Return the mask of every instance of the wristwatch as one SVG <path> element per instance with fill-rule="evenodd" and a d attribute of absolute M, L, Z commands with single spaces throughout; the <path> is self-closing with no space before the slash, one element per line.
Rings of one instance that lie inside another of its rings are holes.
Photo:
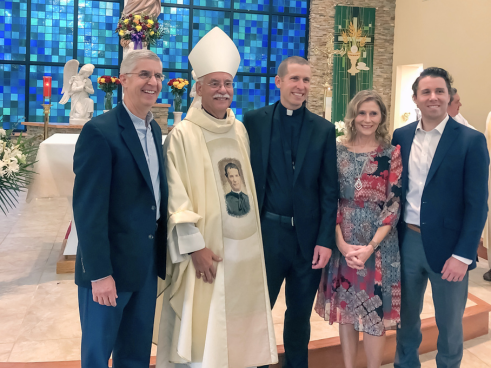
<path fill-rule="evenodd" d="M 377 251 L 375 250 L 379 247 L 380 243 L 378 242 L 376 242 L 372 240 L 373 241 L 368 242 L 370 243 L 368 244 L 372 246 L 374 251 Z"/>

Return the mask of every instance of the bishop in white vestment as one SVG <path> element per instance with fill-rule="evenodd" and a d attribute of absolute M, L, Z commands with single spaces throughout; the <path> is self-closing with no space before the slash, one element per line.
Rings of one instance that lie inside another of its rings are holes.
<path fill-rule="evenodd" d="M 157 368 L 199 367 L 204 368 L 245 368 L 277 363 L 278 359 L 267 286 L 259 215 L 252 171 L 249 158 L 249 140 L 245 129 L 229 107 L 233 97 L 233 80 L 240 62 L 238 50 L 230 38 L 218 28 L 214 28 L 193 49 L 189 58 L 198 79 L 197 92 L 202 101 L 189 109 L 186 119 L 176 125 L 165 141 L 166 163 L 169 190 L 168 223 L 168 245 L 169 253 L 166 279 L 162 286 L 164 294 L 158 342 Z M 249 207 L 238 216 L 227 211 L 227 194 L 239 186 L 227 176 L 232 173 L 241 180 L 240 191 L 249 198 Z"/>

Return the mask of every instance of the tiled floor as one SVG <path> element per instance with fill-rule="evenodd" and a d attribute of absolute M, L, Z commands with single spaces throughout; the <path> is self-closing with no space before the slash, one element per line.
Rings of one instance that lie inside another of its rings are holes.
<path fill-rule="evenodd" d="M 73 274 L 59 275 L 55 273 L 56 263 L 71 215 L 67 199 L 36 200 L 26 205 L 24 195 L 19 200 L 20 204 L 6 216 L 0 213 L 0 362 L 60 361 L 80 359 L 80 331 L 76 290 L 73 280 Z M 491 334 L 466 342 L 462 367 L 469 368 L 491 367 Z M 482 261 L 478 268 L 471 273 L 469 292 L 491 304 L 491 284 L 482 280 L 482 274 L 486 271 L 487 263 Z M 314 313 L 312 315 L 312 340 L 337 336 L 337 325 L 331 326 Z M 279 297 L 273 315 L 278 345 L 282 343 L 282 322 L 285 309 L 284 294 Z M 422 318 L 432 316 L 431 290 L 428 289 Z M 435 353 L 421 355 L 422 367 L 435 367 Z M 387 365 L 383 368 L 390 368 L 394 365 Z"/>

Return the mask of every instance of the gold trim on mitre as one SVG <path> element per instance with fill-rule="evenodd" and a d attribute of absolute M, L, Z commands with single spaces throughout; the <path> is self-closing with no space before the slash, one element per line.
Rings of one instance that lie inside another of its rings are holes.
<path fill-rule="evenodd" d="M 189 55 L 188 59 L 192 66 L 198 78 L 214 72 L 225 72 L 235 77 L 241 60 L 239 52 L 236 46 L 229 36 L 217 26 L 210 31 L 198 42 Z"/>

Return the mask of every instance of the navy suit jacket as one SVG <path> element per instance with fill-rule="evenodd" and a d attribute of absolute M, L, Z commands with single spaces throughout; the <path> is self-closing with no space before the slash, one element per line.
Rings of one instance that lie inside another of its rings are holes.
<path fill-rule="evenodd" d="M 73 209 L 79 242 L 76 260 L 75 283 L 80 286 L 91 287 L 91 281 L 112 275 L 118 291 L 137 291 L 142 287 L 149 268 L 155 261 L 159 276 L 165 278 L 166 234 L 166 221 L 168 192 L 164 164 L 161 129 L 155 121 L 151 122 L 152 131 L 158 153 L 161 197 L 160 212 L 163 217 L 162 225 L 156 230 L 156 204 L 149 170 L 139 138 L 133 123 L 124 106 L 120 103 L 112 110 L 89 121 L 83 128 L 75 148 L 73 169 L 76 176 L 73 195 Z"/>
<path fill-rule="evenodd" d="M 335 245 L 335 233 L 338 193 L 338 182 L 336 152 L 336 137 L 334 125 L 306 109 L 304 120 L 299 139 L 296 166 L 293 180 L 294 196 L 293 200 L 295 228 L 303 256 L 307 259 L 312 260 L 315 246 L 318 245 L 332 249 Z M 250 139 L 251 162 L 256 188 L 258 204 L 260 213 L 263 207 L 265 194 L 274 111 L 278 103 L 245 113 L 243 121 Z"/>
<path fill-rule="evenodd" d="M 468 269 L 476 268 L 477 250 L 486 220 L 488 208 L 487 204 L 488 192 L 489 156 L 484 135 L 449 118 L 440 140 L 428 173 L 421 200 L 420 225 L 423 244 L 428 263 L 434 272 L 440 273 L 446 261 L 452 254 L 473 260 Z M 402 203 L 405 204 L 408 187 L 408 163 L 412 144 L 418 122 L 417 121 L 396 130 L 393 135 L 392 145 L 401 145 L 401 151 L 403 168 L 402 177 Z M 402 214 L 399 226 L 399 233 L 401 244 L 406 227 Z"/>

